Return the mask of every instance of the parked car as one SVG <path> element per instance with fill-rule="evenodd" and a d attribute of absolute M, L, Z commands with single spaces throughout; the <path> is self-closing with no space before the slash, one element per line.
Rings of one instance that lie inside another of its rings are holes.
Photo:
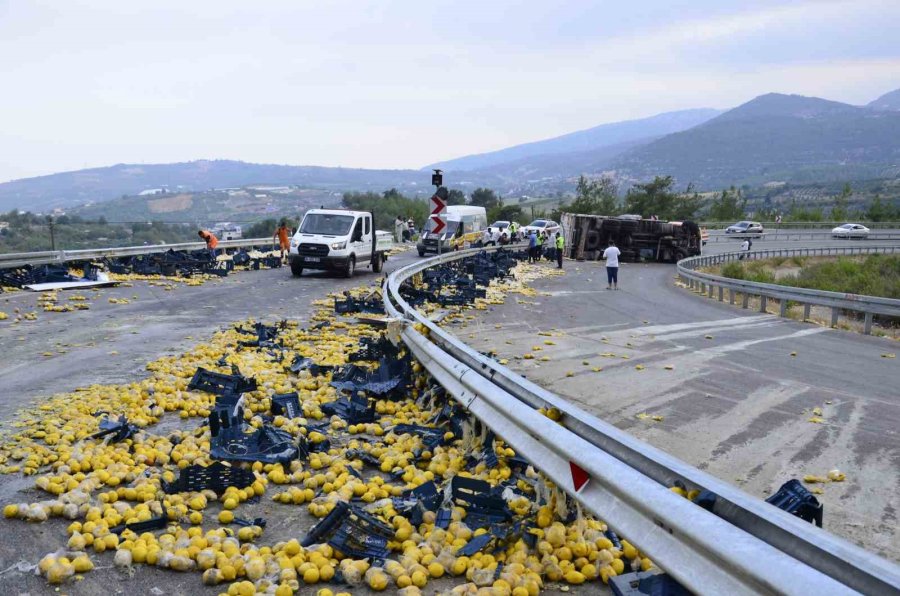
<path fill-rule="evenodd" d="M 725 233 L 728 234 L 758 233 L 760 234 L 764 232 L 763 226 L 759 222 L 745 221 L 740 221 L 735 224 L 730 226 L 725 229 Z"/>
<path fill-rule="evenodd" d="M 522 228 L 523 232 L 527 235 L 533 230 L 539 233 L 545 231 L 550 235 L 555 234 L 556 232 L 561 230 L 559 224 L 551 220 L 537 219 Z"/>
<path fill-rule="evenodd" d="M 507 228 L 508 228 L 511 222 L 506 220 L 498 220 L 489 225 L 490 228 L 499 230 L 501 234 Z"/>
<path fill-rule="evenodd" d="M 867 238 L 870 232 L 868 228 L 860 224 L 847 223 L 832 229 L 832 236 L 835 238 Z"/>

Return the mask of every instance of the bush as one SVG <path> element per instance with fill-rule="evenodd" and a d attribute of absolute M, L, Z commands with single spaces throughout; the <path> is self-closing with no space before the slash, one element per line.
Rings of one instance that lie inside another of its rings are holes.
<path fill-rule="evenodd" d="M 785 285 L 821 290 L 877 296 L 900 299 L 900 255 L 868 255 L 864 260 L 841 258 L 831 261 L 816 263 L 801 270 L 797 275 L 787 277 L 779 282 Z"/>
<path fill-rule="evenodd" d="M 738 261 L 732 261 L 724 265 L 721 270 L 721 275 L 728 278 L 741 280 L 745 279 L 745 271 L 742 263 Z"/>

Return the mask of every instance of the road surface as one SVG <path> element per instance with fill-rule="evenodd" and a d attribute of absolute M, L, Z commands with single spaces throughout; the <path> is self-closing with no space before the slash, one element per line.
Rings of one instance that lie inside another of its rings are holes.
<path fill-rule="evenodd" d="M 604 264 L 566 262 L 566 275 L 537 281 L 538 297 L 509 297 L 505 305 L 478 313 L 477 318 L 449 329 L 478 350 L 495 350 L 513 369 L 626 431 L 762 498 L 773 493 L 787 480 L 809 474 L 823 477 L 834 468 L 847 473 L 846 482 L 821 484 L 826 528 L 888 558 L 900 561 L 900 534 L 897 530 L 900 482 L 900 361 L 881 356 L 900 351 L 896 341 L 806 324 L 729 306 L 676 287 L 672 265 L 624 264 L 619 271 L 620 291 L 607 291 Z M 547 338 L 537 332 L 557 330 L 560 336 Z"/>

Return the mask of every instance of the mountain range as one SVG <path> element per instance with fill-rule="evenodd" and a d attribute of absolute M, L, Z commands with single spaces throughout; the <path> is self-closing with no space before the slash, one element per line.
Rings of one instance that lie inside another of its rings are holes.
<path fill-rule="evenodd" d="M 11 181 L 0 184 L 0 212 L 15 208 L 41 211 L 102 202 L 156 188 L 185 192 L 257 185 L 284 185 L 333 191 L 360 190 L 380 191 L 393 187 L 411 194 L 431 191 L 426 169 L 443 168 L 447 185 L 467 190 L 488 185 L 507 197 L 572 190 L 578 175 L 612 174 L 623 186 L 658 175 L 673 175 L 681 187 L 691 183 L 699 190 L 714 190 L 731 185 L 885 178 L 900 178 L 900 88 L 859 107 L 815 97 L 769 93 L 726 111 L 704 108 L 665 113 L 641 119 L 606 124 L 544 140 L 438 162 L 419 170 L 377 170 L 256 164 L 237 161 L 217 160 L 154 165 L 122 164 Z"/>

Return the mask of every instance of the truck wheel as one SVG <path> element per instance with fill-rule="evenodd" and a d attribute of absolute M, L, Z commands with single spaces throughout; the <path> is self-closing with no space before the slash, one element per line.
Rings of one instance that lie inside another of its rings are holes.
<path fill-rule="evenodd" d="M 585 250 L 592 251 L 597 249 L 600 245 L 600 233 L 595 230 L 588 230 L 585 241 Z"/>
<path fill-rule="evenodd" d="M 384 259 L 383 255 L 377 254 L 372 263 L 373 272 L 378 273 L 382 271 L 383 267 Z"/>
<path fill-rule="evenodd" d="M 290 265 L 291 271 L 293 276 L 297 277 L 301 276 L 303 271 L 303 267 L 299 264 L 293 261 Z"/>
<path fill-rule="evenodd" d="M 418 253 L 420 257 L 424 257 L 426 253 L 425 254 L 425 250 L 421 249 L 418 249 Z"/>
<path fill-rule="evenodd" d="M 346 278 L 350 278 L 354 276 L 356 263 L 355 262 L 355 256 L 351 255 L 348 260 L 346 268 L 344 273 Z"/>

